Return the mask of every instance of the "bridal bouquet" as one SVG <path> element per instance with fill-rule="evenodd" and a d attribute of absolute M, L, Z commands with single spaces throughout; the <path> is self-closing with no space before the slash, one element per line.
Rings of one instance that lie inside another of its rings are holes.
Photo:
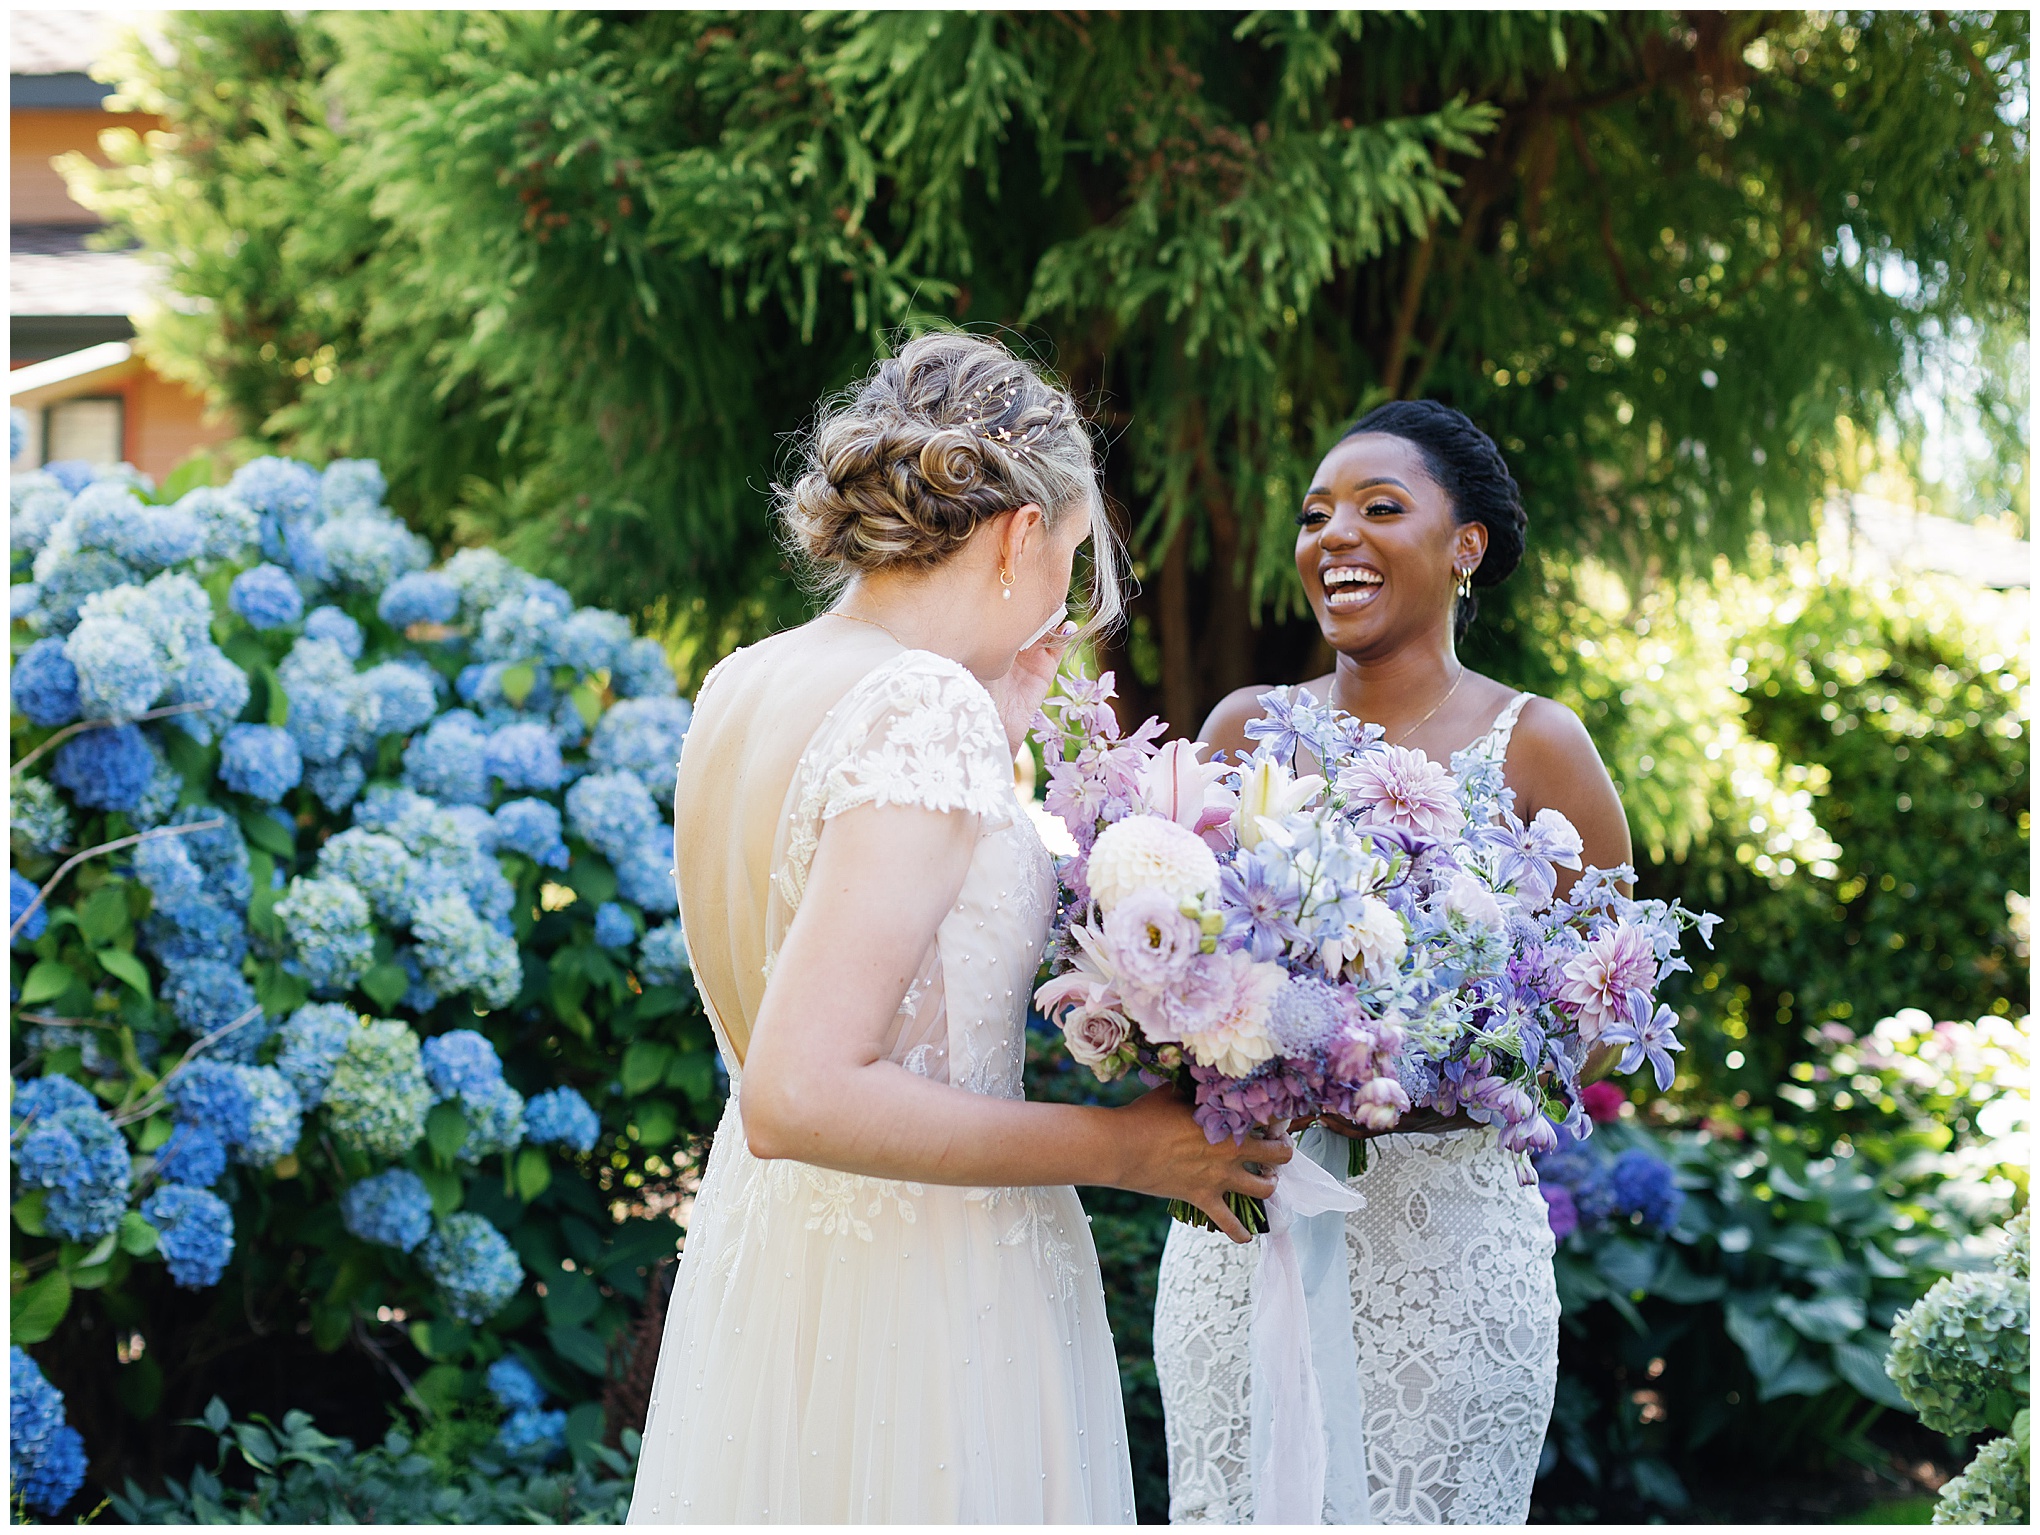
<path fill-rule="evenodd" d="M 1620 893 L 1629 869 L 1586 869 L 1565 902 L 1555 900 L 1558 868 L 1580 869 L 1581 838 L 1564 816 L 1546 809 L 1526 824 L 1516 816 L 1498 764 L 1464 751 L 1447 768 L 1293 688 L 1262 695 L 1264 717 L 1247 728 L 1255 750 L 1240 764 L 1202 763 L 1202 743 L 1157 744 L 1159 720 L 1120 735 L 1109 676 L 1071 681 L 1036 721 L 1050 780 L 1045 807 L 1068 827 L 1078 851 L 1062 861 L 1052 973 L 1035 1002 L 1060 1027 L 1073 1056 L 1107 1081 L 1132 1070 L 1185 1091 L 1212 1140 L 1303 1117 L 1330 1116 L 1368 1130 L 1388 1130 L 1414 1105 L 1494 1124 L 1530 1181 L 1528 1154 L 1554 1147 L 1558 1126 L 1589 1133 L 1579 1102 L 1580 1072 L 1597 1047 L 1620 1046 L 1623 1072 L 1649 1061 L 1662 1088 L 1670 1085 L 1677 1021 L 1655 990 L 1676 969 L 1682 932 L 1718 919 Z M 1258 1201 L 1233 1206 L 1250 1230 L 1266 1229 Z M 1325 775 L 1295 772 L 1302 751 L 1325 767 Z"/>

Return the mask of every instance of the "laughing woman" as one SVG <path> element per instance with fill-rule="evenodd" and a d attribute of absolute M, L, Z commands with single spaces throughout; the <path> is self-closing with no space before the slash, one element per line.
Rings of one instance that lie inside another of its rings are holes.
<path fill-rule="evenodd" d="M 1525 1519 L 1555 1389 L 1558 1315 L 1546 1205 L 1534 1187 L 1522 1187 L 1492 1128 L 1420 1111 L 1374 1142 L 1367 1171 L 1352 1183 L 1368 1204 L 1348 1217 L 1347 1238 L 1372 1519 L 1392 1523 L 1522 1523 Z M 1431 402 L 1396 402 L 1364 416 L 1320 463 L 1298 513 L 1297 566 L 1304 591 L 1338 660 L 1333 672 L 1305 684 L 1312 695 L 1384 730 L 1386 741 L 1444 761 L 1470 747 L 1500 760 L 1519 816 L 1558 809 L 1580 830 L 1587 865 L 1628 863 L 1628 826 L 1611 780 L 1583 726 L 1570 709 L 1469 671 L 1455 650 L 1474 611 L 1473 589 L 1501 582 L 1521 559 L 1527 522 L 1518 488 L 1494 443 L 1461 413 Z M 1247 1410 L 1252 1278 L 1262 1244 L 1242 1249 L 1211 1233 L 1173 1224 L 1162 1261 L 1154 1338 L 1169 1441 L 1172 1522 L 1250 1522 L 1254 1516 Z M 1228 696 L 1204 725 L 1202 740 L 1241 753 L 1264 685 Z"/>

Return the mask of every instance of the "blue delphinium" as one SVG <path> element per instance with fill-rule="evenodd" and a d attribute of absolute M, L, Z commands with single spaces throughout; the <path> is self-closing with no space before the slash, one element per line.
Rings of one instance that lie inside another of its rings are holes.
<path fill-rule="evenodd" d="M 676 920 L 647 931 L 640 943 L 637 969 L 640 979 L 647 985 L 678 985 L 692 973 L 681 924 Z"/>
<path fill-rule="evenodd" d="M 1617 1155 L 1607 1175 L 1615 1215 L 1639 1217 L 1645 1226 L 1661 1231 L 1669 1230 L 1675 1225 L 1684 1201 L 1684 1193 L 1677 1187 L 1673 1169 L 1665 1160 L 1642 1148 L 1632 1148 Z"/>
<path fill-rule="evenodd" d="M 327 640 L 335 645 L 351 660 L 358 661 L 364 649 L 364 635 L 360 624 L 342 609 L 331 605 L 323 605 L 311 611 L 304 620 L 303 632 L 310 637 Z"/>
<path fill-rule="evenodd" d="M 525 1108 L 525 1138 L 535 1144 L 559 1144 L 582 1154 L 592 1150 L 600 1133 L 600 1122 L 594 1110 L 579 1093 L 570 1088 L 562 1087 L 528 1099 Z"/>
<path fill-rule="evenodd" d="M 387 488 L 385 475 L 376 461 L 366 459 L 337 459 L 330 462 L 319 477 L 319 508 L 329 516 L 339 516 L 354 511 L 381 507 Z"/>
<path fill-rule="evenodd" d="M 224 1175 L 227 1164 L 227 1146 L 211 1126 L 180 1122 L 175 1126 L 169 1139 L 156 1153 L 156 1173 L 163 1182 L 198 1188 L 210 1188 Z"/>
<path fill-rule="evenodd" d="M 219 777 L 229 788 L 265 802 L 274 803 L 299 784 L 303 776 L 303 762 L 296 744 L 284 728 L 261 724 L 233 724 L 222 739 Z"/>
<path fill-rule="evenodd" d="M 502 1407 L 509 1411 L 542 1407 L 546 1396 L 544 1389 L 526 1365 L 514 1357 L 507 1356 L 492 1363 L 484 1374 L 487 1386 Z"/>
<path fill-rule="evenodd" d="M 93 1243 L 114 1231 L 126 1209 L 130 1188 L 130 1159 L 126 1141 L 89 1092 L 65 1077 L 42 1077 L 16 1090 L 11 1107 L 11 1129 L 21 1137 L 11 1150 L 14 1169 L 23 1186 L 48 1190 L 44 1219 L 49 1231 L 70 1242 Z"/>
<path fill-rule="evenodd" d="M 341 1215 L 347 1231 L 363 1240 L 411 1253 L 431 1233 L 431 1193 L 417 1173 L 395 1167 L 351 1186 L 341 1197 Z"/>
<path fill-rule="evenodd" d="M 24 776 L 13 780 L 10 807 L 10 829 L 12 846 L 18 856 L 42 855 L 57 851 L 71 843 L 73 824 L 69 808 L 53 784 L 46 779 Z M 556 839 L 558 819 L 556 810 L 553 817 Z M 560 866 L 566 863 L 562 844 Z"/>
<path fill-rule="evenodd" d="M 81 710 L 78 673 L 66 654 L 66 641 L 52 637 L 39 640 L 14 661 L 11 679 L 12 702 L 37 726 L 57 727 L 79 719 Z"/>
<path fill-rule="evenodd" d="M 597 944 L 605 948 L 618 949 L 627 947 L 637 936 L 636 926 L 625 908 L 614 902 L 604 902 L 598 907 L 594 925 L 594 934 Z"/>
<path fill-rule="evenodd" d="M 548 727 L 534 723 L 514 723 L 500 726 L 488 737 L 485 759 L 488 774 L 499 780 L 505 790 L 550 790 L 558 788 L 567 773 L 558 742 Z"/>
<path fill-rule="evenodd" d="M 604 772 L 628 772 L 638 777 L 657 800 L 672 796 L 676 770 L 692 712 L 686 701 L 676 698 L 624 699 L 613 706 L 597 723 L 588 750 L 591 762 Z"/>
<path fill-rule="evenodd" d="M 71 795 L 76 804 L 87 809 L 128 811 L 136 807 L 149 783 L 154 763 L 140 727 L 129 724 L 87 730 L 64 741 L 55 752 L 50 777 Z"/>
<path fill-rule="evenodd" d="M 351 1009 L 336 1003 L 311 1003 L 297 1009 L 279 1030 L 280 1047 L 275 1063 L 278 1070 L 291 1082 L 306 1110 L 317 1107 L 359 1021 Z"/>
<path fill-rule="evenodd" d="M 374 937 L 370 901 L 357 887 L 345 880 L 300 877 L 292 880 L 286 895 L 274 906 L 298 965 L 314 990 L 345 990 L 365 974 L 374 962 Z"/>
<path fill-rule="evenodd" d="M 456 1029 L 426 1040 L 421 1049 L 421 1060 L 428 1080 L 438 1097 L 446 1098 L 477 1092 L 503 1079 L 503 1068 L 495 1047 L 485 1036 L 472 1029 Z"/>
<path fill-rule="evenodd" d="M 444 1293 L 449 1309 L 459 1319 L 478 1326 L 502 1309 L 522 1285 L 523 1269 L 515 1251 L 501 1233 L 480 1215 L 463 1211 L 447 1216 L 420 1250 L 422 1265 Z"/>
<path fill-rule="evenodd" d="M 31 1512 L 53 1520 L 83 1485 L 88 1462 L 81 1434 L 65 1421 L 64 1396 L 48 1381 L 35 1361 L 18 1345 L 10 1345 L 10 1489 Z"/>
<path fill-rule="evenodd" d="M 203 1188 L 169 1185 L 156 1190 L 141 1206 L 141 1214 L 158 1232 L 158 1250 L 164 1255 L 172 1280 L 184 1289 L 201 1289 L 217 1285 L 234 1248 L 232 1211 L 225 1201 Z"/>
<path fill-rule="evenodd" d="M 360 687 L 374 700 L 377 735 L 408 734 L 429 722 L 439 706 L 429 671 L 399 662 L 385 662 L 361 674 Z"/>
<path fill-rule="evenodd" d="M 493 815 L 499 850 L 521 854 L 545 868 L 566 869 L 571 857 L 561 835 L 561 817 L 558 808 L 542 800 L 525 798 L 510 801 L 498 806 Z"/>
<path fill-rule="evenodd" d="M 500 1426 L 496 1438 L 497 1449 L 510 1460 L 542 1464 L 557 1458 L 566 1448 L 567 1413 L 560 1409 L 521 1408 L 511 1412 Z"/>
<path fill-rule="evenodd" d="M 327 1083 L 323 1098 L 332 1128 L 341 1143 L 385 1159 L 400 1158 L 425 1135 L 425 1117 L 435 1099 L 421 1065 L 418 1035 L 403 1024 L 393 1020 L 374 1020 L 355 1028 Z"/>
<path fill-rule="evenodd" d="M 10 927 L 27 911 L 38 895 L 38 887 L 10 867 Z M 41 937 L 47 926 L 48 917 L 45 907 L 37 906 L 12 940 L 17 944 L 32 943 Z"/>
<path fill-rule="evenodd" d="M 441 574 L 423 571 L 415 571 L 399 577 L 386 588 L 378 602 L 378 615 L 395 629 L 404 630 L 417 623 L 450 624 L 457 615 L 461 604 L 459 590 Z"/>
<path fill-rule="evenodd" d="M 677 695 L 677 683 L 662 645 L 650 636 L 630 641 L 612 668 L 612 686 L 620 698 L 671 697 Z"/>
<path fill-rule="evenodd" d="M 422 735 L 415 737 L 404 750 L 404 782 L 418 793 L 449 804 L 485 804 L 489 796 L 488 737 L 479 719 L 467 710 L 458 710 L 439 715 Z"/>
<path fill-rule="evenodd" d="M 304 597 L 291 575 L 277 565 L 264 563 L 235 576 L 229 591 L 228 605 L 259 631 L 289 626 L 298 622 L 304 614 Z"/>

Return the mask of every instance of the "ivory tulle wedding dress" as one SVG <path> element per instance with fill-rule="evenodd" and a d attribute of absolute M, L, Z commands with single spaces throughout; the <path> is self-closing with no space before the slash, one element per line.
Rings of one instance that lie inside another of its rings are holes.
<path fill-rule="evenodd" d="M 1525 1521 L 1555 1393 L 1559 1315 L 1547 1208 L 1536 1187 L 1519 1184 L 1515 1158 L 1500 1150 L 1493 1128 L 1395 1134 L 1370 1141 L 1368 1169 L 1349 1183 L 1368 1203 L 1345 1219 L 1372 1522 L 1517 1525 Z M 1170 1517 L 1174 1523 L 1244 1523 L 1255 1518 L 1249 1451 L 1249 1343 L 1254 1277 L 1265 1243 L 1239 1247 L 1214 1233 L 1172 1223 L 1160 1269 L 1154 1339 L 1169 1451 Z M 1475 747 L 1499 762 L 1505 760 L 1512 729 L 1530 695 L 1518 694 Z"/>
<path fill-rule="evenodd" d="M 733 1084 L 695 1205 L 667 1319 L 630 1518 L 637 1522 L 1130 1522 L 1135 1514 L 1118 1373 L 1087 1217 L 1070 1187 L 965 1188 L 854 1175 L 788 1160 L 760 1161 L 747 1150 L 736 1091 L 753 1020 L 827 820 L 864 806 L 902 805 L 975 814 L 980 831 L 965 884 L 894 1018 L 888 1056 L 906 1069 L 971 1093 L 1020 1098 L 1026 1006 L 1047 933 L 1054 885 L 1048 857 L 1015 796 L 1007 741 L 990 696 L 959 664 L 827 621 L 734 653 L 703 683 L 680 770 L 675 814 L 681 910 L 698 982 Z"/>

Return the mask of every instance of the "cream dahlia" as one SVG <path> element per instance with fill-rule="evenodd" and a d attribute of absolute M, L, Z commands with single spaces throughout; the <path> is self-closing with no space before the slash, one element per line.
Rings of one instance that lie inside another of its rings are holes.
<path fill-rule="evenodd" d="M 1157 815 L 1133 815 L 1114 823 L 1101 832 L 1089 855 L 1086 876 L 1093 897 L 1108 915 L 1120 901 L 1137 890 L 1158 889 L 1175 902 L 1199 902 L 1217 888 L 1220 870 L 1211 849 L 1193 831 Z"/>

